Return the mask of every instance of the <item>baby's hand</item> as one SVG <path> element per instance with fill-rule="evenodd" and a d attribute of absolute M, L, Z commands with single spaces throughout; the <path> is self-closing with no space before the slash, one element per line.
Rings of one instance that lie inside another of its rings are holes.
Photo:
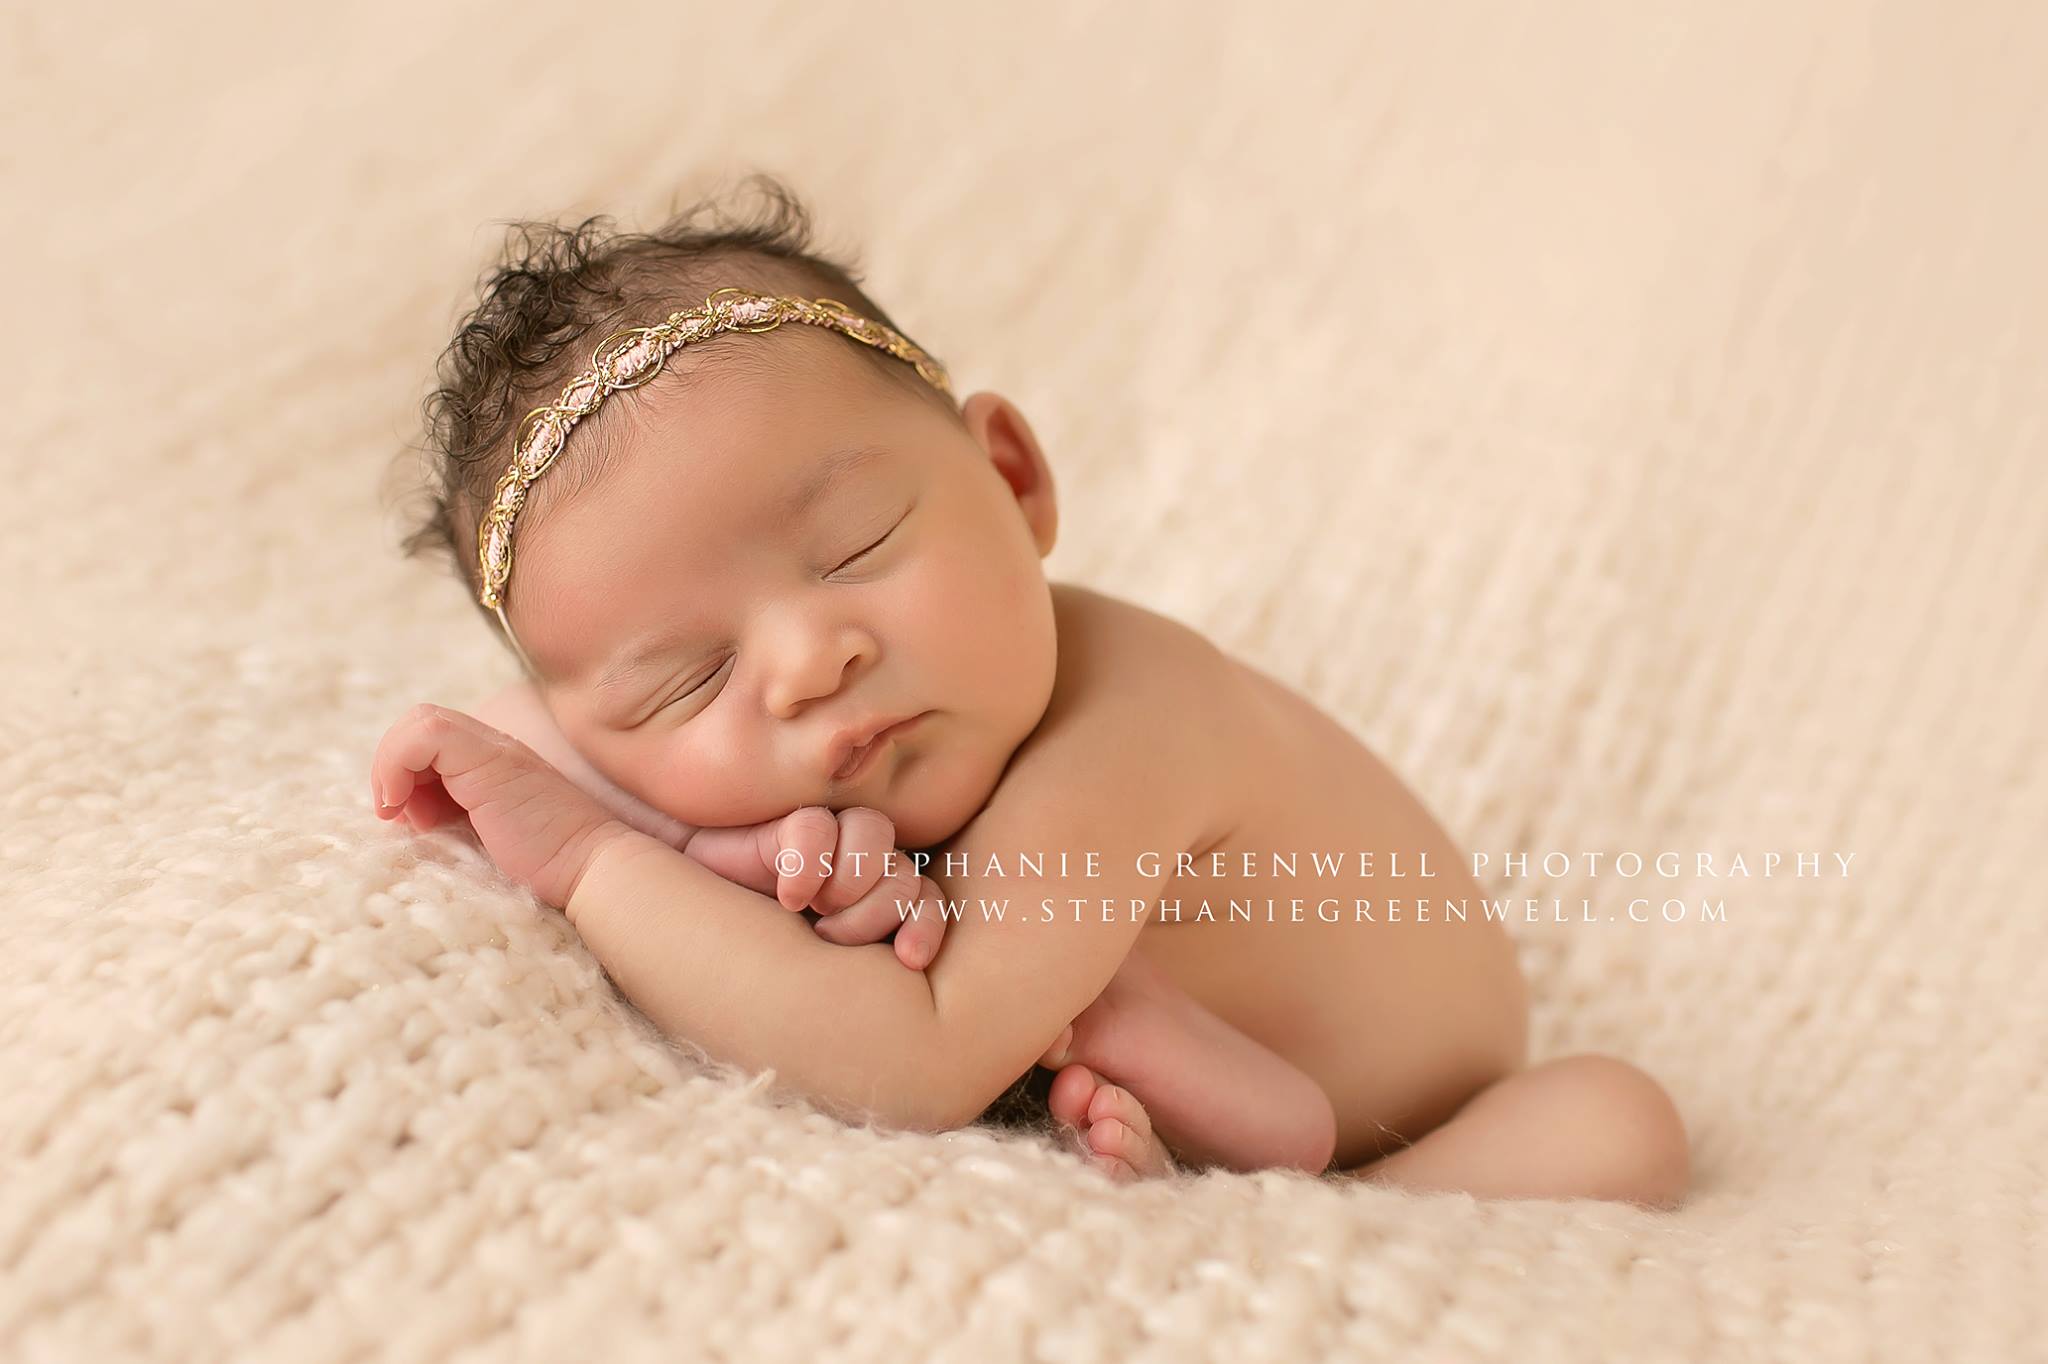
<path fill-rule="evenodd" d="M 936 957 L 946 929 L 935 902 L 939 889 L 919 873 L 908 854 L 895 852 L 893 822 L 869 807 L 851 807 L 836 814 L 824 806 L 807 806 L 760 825 L 698 829 L 683 846 L 686 854 L 729 880 L 773 896 L 792 913 L 810 906 L 821 916 L 814 926 L 818 935 L 840 946 L 879 942 L 894 933 L 893 951 L 904 965 L 920 971 Z"/>
<path fill-rule="evenodd" d="M 426 831 L 456 820 L 466 821 L 496 865 L 510 877 L 531 887 L 546 903 L 564 909 L 596 850 L 615 837 L 632 836 L 635 832 L 524 744 L 464 713 L 422 702 L 386 732 L 372 756 L 373 797 L 380 820 L 403 816 L 415 830 Z"/>
<path fill-rule="evenodd" d="M 523 743 L 585 791 L 619 820 L 673 847 L 680 847 L 692 829 L 664 812 L 651 807 L 604 776 L 574 746 L 562 731 L 535 686 L 522 680 L 469 709 L 473 717 Z"/>

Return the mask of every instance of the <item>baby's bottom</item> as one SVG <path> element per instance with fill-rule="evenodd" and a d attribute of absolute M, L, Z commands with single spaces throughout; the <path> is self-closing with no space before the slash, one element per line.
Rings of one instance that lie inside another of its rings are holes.
<path fill-rule="evenodd" d="M 1446 1121 L 1403 1149 L 1341 1173 L 1346 1176 L 1418 1191 L 1461 1191 L 1483 1198 L 1600 1198 L 1670 1210 L 1683 1202 L 1690 1180 L 1689 1144 L 1680 1115 L 1662 1088 L 1641 1070 L 1617 1058 L 1582 1053 L 1556 1059 L 1507 1075 L 1473 1096 Z"/>

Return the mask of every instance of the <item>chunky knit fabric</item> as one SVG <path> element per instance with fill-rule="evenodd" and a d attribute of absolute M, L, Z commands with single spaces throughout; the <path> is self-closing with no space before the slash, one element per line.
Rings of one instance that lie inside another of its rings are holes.
<path fill-rule="evenodd" d="M 844 6 L 628 4 L 605 17 L 473 6 L 240 6 L 204 13 L 23 8 L 0 55 L 10 186 L 0 809 L 0 1352 L 11 1360 L 1319 1359 L 2041 1359 L 2048 1020 L 2043 1001 L 2048 417 L 2048 15 L 2037 6 L 1649 8 L 1258 6 L 1206 14 L 1054 4 L 1018 16 Z M 619 999 L 572 931 L 454 833 L 420 837 L 371 817 L 367 756 L 413 701 L 471 705 L 514 675 L 452 576 L 397 559 L 386 462 L 413 435 L 429 365 L 503 218 L 617 212 L 632 227 L 754 166 L 783 173 L 965 392 L 996 387 L 1031 416 L 1059 479 L 1062 536 L 1048 569 L 1181 618 L 1319 703 L 1390 761 L 1469 850 L 1571 853 L 1571 867 L 1488 870 L 1488 889 L 1614 917 L 1512 926 L 1534 989 L 1534 1056 L 1603 1050 L 1643 1065 L 1675 1095 L 1695 1142 L 1696 1192 L 1671 1216 L 1596 1202 L 1483 1203 L 1275 1173 L 1115 1186 L 1028 1128 L 921 1136 L 849 1128 L 668 1044 Z M 1584 869 L 1584 852 L 1853 853 L 1849 876 L 1624 880 Z M 1638 895 L 1726 903 L 1726 922 L 1628 922 Z"/>

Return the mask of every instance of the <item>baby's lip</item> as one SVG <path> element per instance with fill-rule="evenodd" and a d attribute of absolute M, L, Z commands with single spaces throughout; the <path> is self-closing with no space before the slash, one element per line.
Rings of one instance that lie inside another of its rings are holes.
<path fill-rule="evenodd" d="M 835 739 L 829 753 L 831 780 L 845 780 L 860 766 L 878 744 L 903 732 L 926 713 L 918 712 L 902 717 L 879 717 L 842 731 Z"/>

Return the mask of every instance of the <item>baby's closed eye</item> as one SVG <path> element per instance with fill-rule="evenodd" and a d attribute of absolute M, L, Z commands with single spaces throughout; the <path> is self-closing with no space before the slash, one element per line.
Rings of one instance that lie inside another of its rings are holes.
<path fill-rule="evenodd" d="M 661 713 L 684 702 L 707 699 L 715 693 L 715 686 L 738 659 L 735 651 L 726 655 L 710 671 L 697 673 L 694 680 L 687 683 L 656 707 L 654 713 Z M 829 577 L 870 558 L 891 541 L 915 509 L 914 501 L 889 527 L 831 570 Z"/>

